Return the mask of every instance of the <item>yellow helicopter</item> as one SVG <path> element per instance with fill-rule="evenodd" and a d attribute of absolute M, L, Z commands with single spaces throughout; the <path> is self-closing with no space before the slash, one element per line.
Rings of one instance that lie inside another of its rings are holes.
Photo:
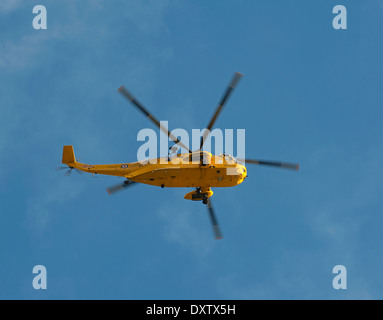
<path fill-rule="evenodd" d="M 247 159 L 236 159 L 230 155 L 213 155 L 209 152 L 201 150 L 222 109 L 242 76 L 240 73 L 235 73 L 231 81 L 219 103 L 205 131 L 201 138 L 200 149 L 193 152 L 187 147 L 152 115 L 147 110 L 123 85 L 117 90 L 143 113 L 178 146 L 190 152 L 177 154 L 172 157 L 154 159 L 129 163 L 91 165 L 78 162 L 75 157 L 73 146 L 69 145 L 63 147 L 62 163 L 68 166 L 59 169 L 68 169 L 66 175 L 70 174 L 73 169 L 90 173 L 117 176 L 125 178 L 124 182 L 106 189 L 109 194 L 113 194 L 135 183 L 141 183 L 161 187 L 195 188 L 195 190 L 188 193 L 184 196 L 185 200 L 202 201 L 208 209 L 216 239 L 223 239 L 222 234 L 215 215 L 210 198 L 213 194 L 212 187 L 232 187 L 242 183 L 247 176 L 247 170 L 244 163 L 271 166 L 288 169 L 299 170 L 299 164 L 260 160 Z"/>

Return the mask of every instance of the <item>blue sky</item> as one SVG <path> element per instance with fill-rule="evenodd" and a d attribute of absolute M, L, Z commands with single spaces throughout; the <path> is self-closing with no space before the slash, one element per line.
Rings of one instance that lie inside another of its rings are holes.
<path fill-rule="evenodd" d="M 358 1 L 196 1 L 15 1 L 5 0 L 0 3 L 0 109 L 0 251 L 0 299 L 382 299 L 382 215 L 383 145 L 382 112 L 383 0 Z M 201 204 L 182 199 L 188 189 L 163 189 L 141 184 L 111 198 L 103 188 L 118 182 L 118 178 L 72 174 L 69 178 L 54 169 L 60 164 L 63 145 L 72 144 L 79 159 L 87 163 L 115 163 L 136 161 L 138 130 L 154 127 L 116 92 L 122 83 L 161 120 L 169 121 L 169 128 L 201 129 L 206 125 L 234 71 L 242 72 L 244 76 L 216 123 L 218 129 L 246 129 L 246 157 L 300 162 L 300 173 L 249 165 L 247 181 L 234 188 L 214 189 L 214 205 L 225 239 L 214 241 L 206 209 Z M 32 9 L 35 4 L 45 5 L 48 13 L 48 30 L 34 30 Z M 39 263 L 47 267 L 48 290 L 34 290 L 32 268 Z M 347 268 L 348 289 L 337 291 L 332 288 L 333 267 L 340 264 Z M 348 30 L 334 30 L 332 8 L 338 4 L 347 6 Z"/>

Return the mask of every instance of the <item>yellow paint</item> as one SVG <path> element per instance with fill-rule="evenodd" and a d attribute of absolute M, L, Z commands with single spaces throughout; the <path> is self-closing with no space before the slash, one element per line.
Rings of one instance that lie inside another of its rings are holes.
<path fill-rule="evenodd" d="M 199 188 L 210 197 L 212 194 L 211 187 L 230 187 L 235 186 L 243 182 L 247 175 L 247 171 L 245 166 L 237 162 L 231 157 L 215 156 L 206 151 L 181 154 L 173 157 L 167 163 L 163 163 L 167 158 L 152 159 L 145 162 L 138 162 L 114 164 L 106 164 L 94 165 L 77 162 L 74 155 L 73 146 L 64 146 L 63 151 L 62 163 L 88 173 L 118 176 L 137 182 L 155 186 L 168 187 L 190 187 Z M 206 161 L 206 165 L 200 165 L 199 160 L 202 154 Z M 184 198 L 191 199 L 191 195 Z"/>
<path fill-rule="evenodd" d="M 206 196 L 206 198 L 210 198 L 213 194 L 213 192 L 210 188 L 206 187 L 204 187 L 199 190 L 195 190 L 188 193 L 183 197 L 186 199 L 196 201 L 201 201 L 203 198 L 203 196 Z"/>

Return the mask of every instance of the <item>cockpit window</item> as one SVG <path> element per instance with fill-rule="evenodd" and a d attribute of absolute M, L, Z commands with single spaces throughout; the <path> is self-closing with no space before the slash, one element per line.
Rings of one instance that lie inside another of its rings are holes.
<path fill-rule="evenodd" d="M 230 164 L 237 163 L 236 159 L 232 156 L 228 154 L 220 154 L 220 157 L 224 158 L 226 163 Z"/>

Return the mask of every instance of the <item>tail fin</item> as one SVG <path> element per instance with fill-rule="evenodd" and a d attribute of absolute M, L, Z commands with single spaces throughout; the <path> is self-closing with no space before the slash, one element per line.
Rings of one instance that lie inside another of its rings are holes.
<path fill-rule="evenodd" d="M 62 163 L 67 164 L 76 162 L 74 153 L 73 146 L 69 145 L 70 146 L 64 146 L 63 149 Z"/>

